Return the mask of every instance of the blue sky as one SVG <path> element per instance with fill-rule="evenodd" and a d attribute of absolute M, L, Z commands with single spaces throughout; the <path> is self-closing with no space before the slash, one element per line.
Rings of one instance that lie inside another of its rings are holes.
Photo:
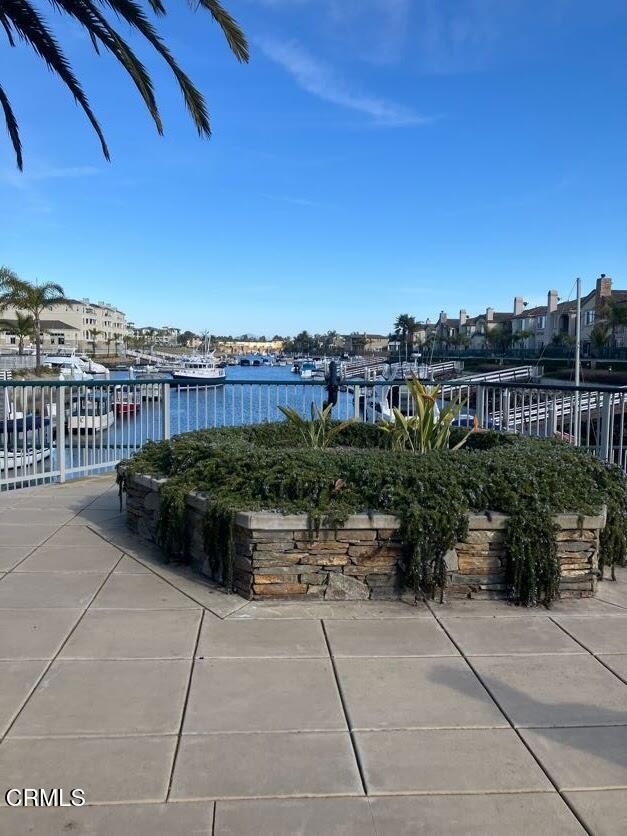
<path fill-rule="evenodd" d="M 177 58 L 207 97 L 214 134 L 210 141 L 199 140 L 167 68 L 146 47 L 137 46 L 154 77 L 166 132 L 159 138 L 132 85 L 108 57 L 96 57 L 83 33 L 56 16 L 53 21 L 105 130 L 113 158 L 109 165 L 101 158 L 96 137 L 69 96 L 24 47 L 2 50 L 2 78 L 22 125 L 26 172 L 18 174 L 3 130 L 0 134 L 0 259 L 27 278 L 59 281 L 69 294 L 117 303 L 139 324 L 170 324 L 218 333 L 294 334 L 298 329 L 387 332 L 398 313 L 407 311 L 421 318 L 447 311 L 510 310 L 514 294 L 538 303 L 553 286 L 566 298 L 578 274 L 587 290 L 601 271 L 613 276 L 617 286 L 627 286 L 627 7 L 615 0 L 386 0 L 228 0 L 226 4 L 245 29 L 253 47 L 250 66 L 238 66 L 209 17 L 172 1 L 167 19 L 157 22 Z"/>

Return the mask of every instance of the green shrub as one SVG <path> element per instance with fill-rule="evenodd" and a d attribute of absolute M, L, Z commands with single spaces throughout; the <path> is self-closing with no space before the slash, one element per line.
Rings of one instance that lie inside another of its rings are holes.
<path fill-rule="evenodd" d="M 162 489 L 162 507 L 159 522 L 159 540 L 173 554 L 185 558 L 185 494 L 191 490 L 205 490 L 210 498 L 206 529 L 206 549 L 228 585 L 232 570 L 232 520 L 235 510 L 275 510 L 308 513 L 313 529 L 321 523 L 340 525 L 350 513 L 375 511 L 396 514 L 401 520 L 401 534 L 407 550 L 407 577 L 417 590 L 434 595 L 446 582 L 445 553 L 464 535 L 467 512 L 496 511 L 510 515 L 506 539 L 508 559 L 507 576 L 512 599 L 523 604 L 550 603 L 558 592 L 560 574 L 552 516 L 561 512 L 598 513 L 604 504 L 608 507 L 607 526 L 601 537 L 600 567 L 625 561 L 627 530 L 624 513 L 627 496 L 627 481 L 621 471 L 561 442 L 489 432 L 473 433 L 463 450 L 435 450 L 420 455 L 387 449 L 388 438 L 375 426 L 357 422 L 343 428 L 337 434 L 334 447 L 321 450 L 304 447 L 298 431 L 287 422 L 185 433 L 167 442 L 148 444 L 120 470 L 170 477 Z M 450 443 L 453 447 L 467 431 L 452 428 Z"/>

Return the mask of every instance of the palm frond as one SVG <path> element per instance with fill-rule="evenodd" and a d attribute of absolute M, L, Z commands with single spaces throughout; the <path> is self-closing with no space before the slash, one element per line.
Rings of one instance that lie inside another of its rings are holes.
<path fill-rule="evenodd" d="M 201 6 L 205 8 L 222 30 L 231 49 L 238 61 L 248 63 L 250 55 L 246 37 L 237 23 L 231 15 L 221 4 L 218 0 L 191 0 L 192 7 L 197 8 Z"/>
<path fill-rule="evenodd" d="M 88 32 L 98 52 L 98 41 L 114 56 L 125 69 L 135 84 L 147 107 L 155 123 L 159 134 L 163 134 L 163 126 L 154 95 L 152 81 L 146 69 L 128 45 L 111 26 L 96 6 L 89 0 L 50 0 L 53 6 L 67 14 L 83 25 Z"/>
<path fill-rule="evenodd" d="M 0 105 L 2 108 L 8 133 L 15 153 L 17 167 L 20 171 L 23 170 L 23 163 L 22 148 L 18 125 L 9 100 L 2 86 L 0 84 Z"/>
<path fill-rule="evenodd" d="M 45 61 L 51 71 L 59 77 L 70 91 L 86 115 L 99 138 L 103 154 L 108 161 L 111 157 L 103 133 L 84 92 L 73 72 L 69 63 L 55 39 L 35 9 L 25 0 L 2 0 L 3 11 L 20 37 L 31 46 L 36 53 Z"/>
<path fill-rule="evenodd" d="M 186 74 L 181 70 L 168 49 L 144 13 L 140 5 L 133 0 L 98 0 L 103 5 L 107 5 L 131 26 L 139 31 L 167 63 L 174 75 L 182 92 L 185 103 L 200 135 L 210 136 L 211 132 L 208 112 L 202 95 L 193 84 Z M 91 0 L 80 0 L 82 4 Z"/>

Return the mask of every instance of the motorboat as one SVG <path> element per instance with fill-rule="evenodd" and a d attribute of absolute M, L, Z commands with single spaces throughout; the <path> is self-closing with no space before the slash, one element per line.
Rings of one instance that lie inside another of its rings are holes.
<path fill-rule="evenodd" d="M 0 423 L 0 474 L 10 470 L 14 472 L 21 471 L 21 475 L 26 475 L 30 469 L 35 470 L 35 465 L 51 457 L 50 424 L 50 418 L 30 413 L 25 416 L 21 413 L 14 412 L 12 416 L 8 415 L 9 420 Z"/>
<path fill-rule="evenodd" d="M 115 423 L 115 405 L 108 392 L 92 392 L 91 395 L 81 395 L 72 399 L 72 403 L 67 415 L 67 423 L 72 432 L 98 432 L 108 428 Z"/>
<path fill-rule="evenodd" d="M 42 365 L 53 370 L 59 372 L 59 380 L 76 381 L 83 381 L 92 380 L 93 376 L 87 369 L 85 362 L 79 357 L 75 355 L 48 355 L 43 358 Z"/>
<path fill-rule="evenodd" d="M 141 392 L 138 387 L 129 388 L 121 386 L 115 386 L 115 410 L 118 415 L 134 415 L 141 409 L 142 403 L 142 399 Z"/>
<path fill-rule="evenodd" d="M 219 385 L 224 383 L 226 376 L 225 368 L 220 368 L 216 362 L 213 354 L 208 354 L 181 358 L 181 364 L 172 370 L 172 377 L 176 380 L 188 382 L 206 383 L 208 385 Z"/>

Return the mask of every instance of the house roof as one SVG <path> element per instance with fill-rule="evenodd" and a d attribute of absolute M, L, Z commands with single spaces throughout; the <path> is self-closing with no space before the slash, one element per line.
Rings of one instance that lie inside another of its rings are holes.
<path fill-rule="evenodd" d="M 543 305 L 528 309 L 519 314 L 512 316 L 513 319 L 521 319 L 538 316 L 546 315 L 548 310 L 547 306 Z"/>
<path fill-rule="evenodd" d="M 40 326 L 42 331 L 54 330 L 77 331 L 78 329 L 60 320 L 52 319 L 40 319 Z M 8 319 L 3 321 L 7 324 L 0 327 L 0 330 L 10 331 L 11 329 L 9 324 L 15 320 Z"/>

